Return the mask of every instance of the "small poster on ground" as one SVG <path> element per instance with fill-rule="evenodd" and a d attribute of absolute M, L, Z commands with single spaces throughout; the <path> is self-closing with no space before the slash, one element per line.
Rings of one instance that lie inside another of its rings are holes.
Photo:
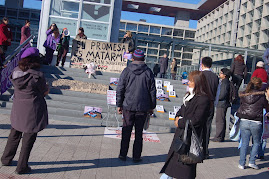
<path fill-rule="evenodd" d="M 104 137 L 106 137 L 116 139 L 121 139 L 122 135 L 122 129 L 121 127 L 117 128 L 110 128 L 106 127 L 104 133 Z M 156 133 L 148 132 L 144 130 L 143 131 L 143 138 L 144 142 L 153 142 L 160 143 L 160 139 L 158 137 Z M 131 140 L 134 140 L 135 138 L 135 131 L 133 130 L 131 134 Z"/>
<path fill-rule="evenodd" d="M 157 89 L 157 95 L 163 95 L 164 94 L 164 90 L 160 89 Z"/>
<path fill-rule="evenodd" d="M 175 99 L 176 95 L 176 92 L 174 91 L 169 91 L 169 97 L 174 97 Z"/>
<path fill-rule="evenodd" d="M 182 79 L 182 84 L 184 85 L 188 85 L 188 81 L 190 80 L 187 79 Z"/>
<path fill-rule="evenodd" d="M 169 120 L 174 120 L 176 115 L 176 113 L 172 111 L 169 111 Z"/>
<path fill-rule="evenodd" d="M 162 80 L 156 80 L 156 88 L 157 86 L 157 85 L 161 85 L 162 87 Z"/>
<path fill-rule="evenodd" d="M 167 85 L 167 92 L 173 91 L 173 85 L 169 85 L 168 87 Z"/>
<path fill-rule="evenodd" d="M 164 81 L 164 87 L 168 87 L 170 85 L 170 81 Z"/>
<path fill-rule="evenodd" d="M 162 113 L 164 113 L 164 109 L 163 105 L 156 105 L 156 111 Z"/>
<path fill-rule="evenodd" d="M 158 95 L 156 96 L 157 100 L 162 101 L 170 101 L 168 97 L 168 95 L 164 94 L 162 95 Z"/>
<path fill-rule="evenodd" d="M 110 105 L 116 105 L 116 91 L 112 90 L 107 90 L 107 104 Z"/>
<path fill-rule="evenodd" d="M 118 86 L 119 80 L 119 78 L 110 78 L 110 86 Z"/>
<path fill-rule="evenodd" d="M 159 90 L 157 89 L 162 89 L 162 85 L 160 84 L 156 84 L 156 89 Z"/>
<path fill-rule="evenodd" d="M 176 113 L 180 110 L 181 106 L 174 106 L 174 112 Z"/>
<path fill-rule="evenodd" d="M 84 117 L 94 118 L 101 119 L 102 117 L 102 113 L 101 115 L 102 111 L 102 108 L 98 107 L 85 106 L 84 111 Z"/>

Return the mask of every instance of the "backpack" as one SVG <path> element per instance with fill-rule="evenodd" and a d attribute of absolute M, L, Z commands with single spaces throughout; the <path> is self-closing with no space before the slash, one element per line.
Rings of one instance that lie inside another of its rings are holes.
<path fill-rule="evenodd" d="M 237 97 L 236 93 L 236 89 L 234 84 L 232 83 L 234 82 L 230 82 L 230 88 L 229 101 L 232 105 L 233 104 L 236 102 L 236 97 Z"/>

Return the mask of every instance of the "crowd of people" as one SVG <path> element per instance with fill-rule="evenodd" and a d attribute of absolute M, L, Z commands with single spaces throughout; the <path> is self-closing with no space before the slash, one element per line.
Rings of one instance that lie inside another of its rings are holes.
<path fill-rule="evenodd" d="M 218 76 L 211 70 L 213 60 L 209 57 L 203 57 L 201 65 L 201 71 L 191 71 L 188 76 L 188 91 L 183 98 L 183 103 L 174 120 L 176 131 L 164 165 L 161 170 L 161 179 L 182 178 L 195 178 L 197 165 L 203 160 L 210 158 L 208 147 L 210 140 L 211 128 L 214 115 L 216 119 L 216 133 L 212 142 L 224 142 L 226 131 L 226 118 L 227 108 L 240 99 L 240 106 L 236 114 L 240 119 L 240 127 L 242 143 L 240 150 L 240 158 L 238 168 L 245 170 L 247 150 L 251 135 L 253 143 L 248 166 L 254 169 L 259 169 L 255 162 L 256 158 L 263 158 L 266 143 L 262 138 L 264 114 L 263 109 L 269 110 L 268 101 L 269 92 L 267 88 L 268 77 L 264 62 L 259 61 L 249 83 L 243 92 L 238 92 L 242 82 L 247 76 L 247 68 L 242 55 L 238 55 L 232 64 L 231 69 L 222 68 Z M 14 88 L 14 95 L 11 116 L 11 130 L 1 161 L 3 165 L 10 166 L 22 137 L 23 137 L 21 151 L 17 165 L 16 172 L 20 174 L 28 173 L 32 170 L 28 164 L 29 157 L 38 132 L 44 129 L 48 124 L 48 114 L 46 102 L 44 98 L 50 91 L 43 74 L 39 69 L 41 64 L 38 48 L 29 47 L 23 52 L 18 66 L 14 70 L 10 78 Z M 168 68 L 168 59 L 166 53 L 160 60 L 160 68 L 157 74 L 146 65 L 144 51 L 135 48 L 131 33 L 127 32 L 121 43 L 128 43 L 128 53 L 132 53 L 132 59 L 121 73 L 116 93 L 118 113 L 123 115 L 122 137 L 119 155 L 119 160 L 126 161 L 132 130 L 135 126 L 135 139 L 133 147 L 133 162 L 142 162 L 143 127 L 147 117 L 152 114 L 156 106 L 156 93 L 155 78 L 158 73 L 160 78 L 164 78 Z M 69 47 L 70 35 L 67 28 L 62 29 L 61 34 L 56 24 L 52 24 L 47 31 L 47 38 L 44 44 L 46 51 L 45 64 L 51 64 L 54 51 L 58 51 L 56 66 L 62 61 L 61 65 L 64 66 Z M 8 25 L 8 19 L 4 17 L 0 29 L 0 47 L 1 59 L 5 53 L 12 40 L 12 34 Z M 200 143 L 202 160 L 195 161 L 190 149 L 200 151 L 193 147 L 194 134 Z M 30 21 L 26 21 L 21 30 L 21 45 L 31 34 Z M 172 78 L 175 79 L 177 68 L 177 62 L 174 58 L 171 65 Z M 81 26 L 76 39 L 88 39 Z M 183 160 L 182 155 L 188 158 Z"/>

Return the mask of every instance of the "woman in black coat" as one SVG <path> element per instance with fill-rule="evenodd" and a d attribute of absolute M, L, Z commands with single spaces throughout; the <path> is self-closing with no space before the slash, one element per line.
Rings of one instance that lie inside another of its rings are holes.
<path fill-rule="evenodd" d="M 175 126 L 177 127 L 175 135 L 169 151 L 167 159 L 160 173 L 164 173 L 160 179 L 167 179 L 170 177 L 184 179 L 192 179 L 196 177 L 196 164 L 187 165 L 179 161 L 179 154 L 175 153 L 173 148 L 173 144 L 176 138 L 180 137 L 181 139 L 183 136 L 186 120 L 190 119 L 195 128 L 199 138 L 202 134 L 202 130 L 205 124 L 209 114 L 210 105 L 214 105 L 210 103 L 208 88 L 207 83 L 202 83 L 206 80 L 203 73 L 199 71 L 194 71 L 189 74 L 189 91 L 183 99 L 183 104 L 178 112 L 176 116 L 175 122 Z M 189 127 L 188 135 L 192 134 L 191 133 L 190 126 Z"/>

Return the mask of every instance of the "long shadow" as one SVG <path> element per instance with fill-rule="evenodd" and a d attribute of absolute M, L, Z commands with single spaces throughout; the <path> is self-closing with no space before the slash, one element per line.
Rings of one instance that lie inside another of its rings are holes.
<path fill-rule="evenodd" d="M 269 171 L 267 172 L 263 172 L 256 175 L 249 175 L 237 177 L 229 178 L 230 179 L 265 179 L 269 178 Z"/>
<path fill-rule="evenodd" d="M 0 124 L 0 129 L 11 129 L 11 125 L 9 124 Z"/>
<path fill-rule="evenodd" d="M 67 171 L 82 170 L 96 168 L 117 167 L 125 166 L 138 165 L 150 164 L 155 163 L 164 162 L 166 158 L 166 154 L 164 155 L 148 156 L 144 156 L 142 162 L 140 163 L 133 163 L 129 157 L 125 163 L 117 158 L 106 158 L 102 159 L 84 160 L 63 161 L 43 162 L 29 162 L 29 165 L 54 165 L 83 164 L 83 166 L 72 166 L 48 168 L 37 169 L 33 169 L 32 172 L 35 173 L 51 173 Z M 86 165 L 84 164 L 90 164 L 88 165 L 84 166 Z"/>
<path fill-rule="evenodd" d="M 66 125 L 62 124 L 64 125 L 60 124 L 50 124 L 46 127 L 48 128 L 63 129 L 78 129 L 91 128 L 95 128 L 99 127 L 99 128 L 103 126 L 88 126 L 84 125 L 86 126 L 82 125 Z"/>

